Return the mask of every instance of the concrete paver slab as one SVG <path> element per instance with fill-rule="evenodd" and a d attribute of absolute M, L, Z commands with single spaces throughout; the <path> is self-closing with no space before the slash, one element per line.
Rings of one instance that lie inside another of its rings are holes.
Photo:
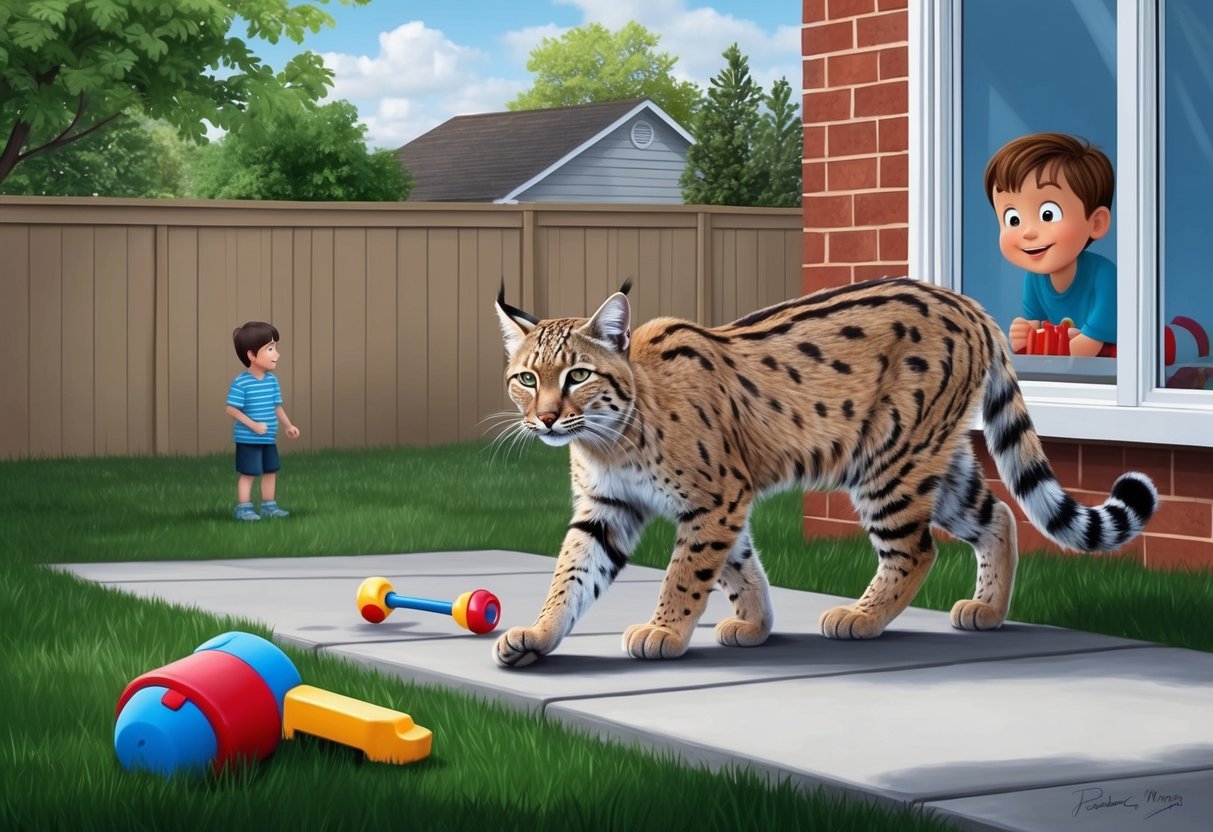
<path fill-rule="evenodd" d="M 1151 776 L 1142 778 L 1094 781 L 1037 790 L 985 795 L 927 804 L 928 809 L 965 829 L 1025 832 L 1055 832 L 1060 829 L 1071 832 L 1208 832 L 1213 826 L 1213 771 Z"/>
<path fill-rule="evenodd" d="M 879 640 L 851 642 L 833 641 L 820 636 L 816 623 L 821 612 L 842 602 L 840 598 L 781 589 L 771 591 L 777 612 L 776 630 L 766 644 L 752 649 L 718 646 L 713 633 L 714 623 L 732 615 L 728 600 L 714 592 L 686 655 L 674 661 L 636 661 L 622 653 L 621 634 L 628 625 L 646 620 L 655 603 L 658 571 L 651 570 L 654 581 L 619 584 L 598 601 L 556 652 L 528 668 L 499 669 L 491 659 L 491 640 L 467 638 L 437 642 L 379 640 L 326 645 L 331 653 L 417 681 L 459 685 L 490 698 L 532 709 L 560 700 L 818 676 L 825 676 L 1003 658 L 1147 647 L 1144 643 L 1061 629 L 1015 624 L 993 633 L 968 633 L 952 629 L 945 613 L 908 609 Z M 539 609 L 547 583 L 534 583 L 529 577 L 516 595 L 508 582 L 500 594 L 504 610 L 523 610 L 504 614 L 503 627 L 530 622 L 526 614 Z M 278 630 L 279 637 L 291 638 L 286 630 Z"/>
<path fill-rule="evenodd" d="M 1213 720 L 1208 719 L 1213 695 L 1213 655 L 1164 647 L 1083 655 L 990 661 L 917 669 L 553 703 L 547 713 L 580 724 L 601 735 L 669 748 L 690 759 L 718 763 L 737 757 L 806 783 L 825 783 L 906 803 L 1104 778 L 1114 778 L 1213 767 Z M 742 729 L 736 715 L 746 715 Z"/>
<path fill-rule="evenodd" d="M 155 597 L 220 614 L 263 620 L 283 639 L 304 646 L 342 646 L 344 653 L 356 653 L 358 644 L 458 637 L 463 643 L 438 647 L 439 665 L 464 668 L 455 677 L 493 672 L 485 680 L 489 690 L 501 686 L 488 647 L 443 616 L 400 610 L 379 626 L 366 623 L 357 615 L 354 600 L 357 587 L 367 575 L 385 575 L 400 594 L 447 600 L 481 586 L 495 593 L 502 603 L 502 630 L 531 623 L 546 597 L 553 559 L 510 551 L 276 559 L 164 562 L 121 564 L 64 564 L 58 568 L 143 597 Z M 880 640 L 836 643 L 820 637 L 817 624 L 820 613 L 850 599 L 774 587 L 775 633 L 767 644 L 752 650 L 721 648 L 713 641 L 712 626 L 732 613 L 727 600 L 714 592 L 689 654 L 677 664 L 624 661 L 627 677 L 609 691 L 675 687 L 674 678 L 693 676 L 682 686 L 960 661 L 1139 646 L 1143 643 L 1058 628 L 1013 624 L 993 633 L 967 633 L 952 629 L 945 613 L 911 608 L 903 613 Z M 663 570 L 631 565 L 603 598 L 596 602 L 555 654 L 529 672 L 565 676 L 594 671 L 598 659 L 626 659 L 620 648 L 621 633 L 631 624 L 647 621 L 656 604 Z M 376 657 L 403 667 L 432 668 L 431 663 L 411 660 L 408 654 L 382 644 L 373 651 Z M 562 695 L 578 696 L 596 692 L 577 688 Z M 529 697 L 532 686 L 524 681 L 517 692 Z"/>

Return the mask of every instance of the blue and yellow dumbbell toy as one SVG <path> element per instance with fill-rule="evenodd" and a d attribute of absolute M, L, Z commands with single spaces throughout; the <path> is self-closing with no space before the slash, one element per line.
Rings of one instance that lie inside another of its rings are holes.
<path fill-rule="evenodd" d="M 356 598 L 357 607 L 363 618 L 371 623 L 380 624 L 391 614 L 392 610 L 401 608 L 450 615 L 459 626 L 478 634 L 486 634 L 495 629 L 500 620 L 500 602 L 494 594 L 484 589 L 479 589 L 463 593 L 453 602 L 448 602 L 400 595 L 394 592 L 391 584 L 385 577 L 370 577 L 363 581 L 358 590 Z"/>

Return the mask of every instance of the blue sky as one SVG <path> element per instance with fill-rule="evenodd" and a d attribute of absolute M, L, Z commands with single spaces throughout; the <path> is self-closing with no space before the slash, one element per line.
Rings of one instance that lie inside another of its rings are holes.
<path fill-rule="evenodd" d="M 324 8 L 336 19 L 336 26 L 307 37 L 303 44 L 254 42 L 254 51 L 278 69 L 295 53 L 307 48 L 322 55 L 336 76 L 332 95 L 356 103 L 372 146 L 396 148 L 455 115 L 505 110 L 505 103 L 530 86 L 531 76 L 525 66 L 530 51 L 546 36 L 557 37 L 569 28 L 596 21 L 615 31 L 632 18 L 662 37 L 658 48 L 679 58 L 674 73 L 705 87 L 724 63 L 720 53 L 735 40 L 749 58 L 752 75 L 766 88 L 777 78 L 786 75 L 796 91 L 800 89 L 800 3 L 790 0 L 533 0 L 416 2 L 393 0 L 374 0 L 367 6 L 346 6 L 334 1 Z"/>

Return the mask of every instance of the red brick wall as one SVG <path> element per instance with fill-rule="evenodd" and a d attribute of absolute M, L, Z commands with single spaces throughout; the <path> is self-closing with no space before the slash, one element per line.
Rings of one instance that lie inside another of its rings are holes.
<path fill-rule="evenodd" d="M 1213 449 L 1045 440 L 1045 450 L 1061 483 L 1076 499 L 1089 505 L 1099 504 L 1107 497 L 1113 480 L 1126 470 L 1142 471 L 1152 478 L 1160 493 L 1161 507 L 1142 536 L 1121 553 L 1155 569 L 1198 568 L 1213 569 Z M 804 528 L 807 537 L 850 536 L 861 533 L 847 493 L 842 492 L 806 494 Z M 1029 522 L 998 476 L 980 433 L 973 434 L 974 445 L 984 466 L 989 487 L 1011 506 L 1017 518 L 1020 551 L 1062 551 L 1046 539 Z M 948 539 L 941 532 L 938 539 Z"/>
<path fill-rule="evenodd" d="M 804 100 L 804 252 L 803 285 L 805 293 L 879 276 L 906 274 L 908 254 L 908 0 L 804 0 L 802 33 Z M 1126 470 L 1141 470 L 1155 479 L 1163 505 L 1143 536 L 1125 553 L 1155 568 L 1213 568 L 1213 449 L 1049 440 L 1045 447 L 1061 483 L 1078 499 L 1092 505 L 1103 501 L 1114 478 Z M 847 536 L 861 533 L 846 493 L 806 494 L 804 527 L 806 536 Z M 1021 550 L 1059 551 L 1028 523 L 999 480 L 978 433 L 974 443 L 983 458 L 991 487 L 1017 511 Z"/>
<path fill-rule="evenodd" d="M 906 275 L 908 258 L 908 64 L 906 0 L 805 0 L 803 37 L 805 134 L 804 185 L 805 258 L 804 285 L 807 291 L 888 275 Z"/>

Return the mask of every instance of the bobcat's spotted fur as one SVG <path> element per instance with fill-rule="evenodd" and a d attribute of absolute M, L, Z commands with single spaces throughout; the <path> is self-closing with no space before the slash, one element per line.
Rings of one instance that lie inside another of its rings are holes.
<path fill-rule="evenodd" d="M 763 309 L 717 329 L 669 318 L 653 319 L 631 332 L 627 284 L 588 319 L 539 320 L 497 299 L 507 353 L 506 384 L 522 415 L 521 426 L 549 445 L 570 445 L 573 513 L 544 606 L 533 626 L 507 630 L 494 645 L 498 663 L 518 667 L 552 651 L 623 568 L 648 519 L 659 514 L 677 523 L 677 538 L 653 618 L 625 630 L 622 648 L 636 658 L 681 656 L 714 587 L 726 592 L 736 615 L 716 625 L 716 638 L 723 645 L 753 646 L 767 639 L 773 622 L 768 583 L 750 535 L 749 516 L 755 498 L 780 488 L 846 488 L 878 554 L 878 571 L 859 601 L 823 613 L 820 630 L 831 639 L 875 638 L 913 599 L 935 558 L 932 524 L 973 545 L 978 561 L 976 593 L 952 607 L 952 624 L 967 631 L 998 628 L 1007 615 L 1018 557 L 1013 513 L 989 491 L 968 439 L 973 406 L 981 398 L 985 434 L 1001 477 L 1035 526 L 1065 548 L 1110 551 L 1132 541 L 1155 510 L 1158 496 L 1150 480 L 1138 472 L 1120 476 L 1101 507 L 1081 506 L 1061 488 L 1049 466 L 1018 387 L 1004 334 L 975 301 L 936 286 L 905 279 L 885 279 L 817 293 Z"/>

